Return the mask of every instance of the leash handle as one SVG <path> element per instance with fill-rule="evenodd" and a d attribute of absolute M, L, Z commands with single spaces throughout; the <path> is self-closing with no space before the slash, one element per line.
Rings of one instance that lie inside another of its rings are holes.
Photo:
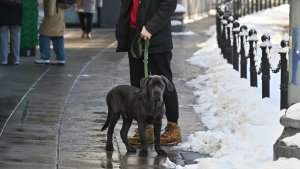
<path fill-rule="evenodd" d="M 134 58 L 140 58 L 142 55 L 144 51 L 144 61 L 143 59 L 144 65 L 144 69 L 145 77 L 148 77 L 148 49 L 150 44 L 150 40 L 148 39 L 145 40 L 145 46 L 143 50 L 142 43 L 142 37 L 141 39 L 140 35 L 137 35 L 134 39 L 131 45 L 131 54 L 132 54 Z M 138 50 L 138 54 L 137 56 L 134 52 L 134 48 L 133 48 L 135 40 L 136 42 L 137 40 Z"/>

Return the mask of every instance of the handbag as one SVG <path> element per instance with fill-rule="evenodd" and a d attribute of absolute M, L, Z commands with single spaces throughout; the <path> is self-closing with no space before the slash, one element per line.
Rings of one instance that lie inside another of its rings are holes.
<path fill-rule="evenodd" d="M 18 5 L 22 3 L 22 0 L 0 0 L 1 3 L 13 6 Z"/>
<path fill-rule="evenodd" d="M 76 4 L 76 0 L 56 0 L 57 3 L 59 8 L 62 9 L 67 9 L 72 7 Z"/>
<path fill-rule="evenodd" d="M 77 7 L 81 7 L 82 5 L 82 1 L 84 0 L 76 0 L 76 5 Z"/>

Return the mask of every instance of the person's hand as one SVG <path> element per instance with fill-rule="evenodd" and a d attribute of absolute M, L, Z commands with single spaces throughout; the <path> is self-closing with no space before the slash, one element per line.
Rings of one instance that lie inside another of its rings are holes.
<path fill-rule="evenodd" d="M 146 28 L 145 27 L 144 25 L 140 34 L 141 38 L 145 39 L 143 40 L 150 39 L 151 39 L 152 34 L 148 32 Z"/>

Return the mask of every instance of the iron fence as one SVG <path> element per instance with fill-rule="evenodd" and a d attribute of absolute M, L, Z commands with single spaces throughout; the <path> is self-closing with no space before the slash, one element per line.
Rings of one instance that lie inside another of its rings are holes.
<path fill-rule="evenodd" d="M 257 87 L 257 76 L 261 74 L 262 78 L 262 98 L 270 97 L 270 79 L 271 77 L 270 72 L 277 73 L 281 70 L 280 95 L 280 109 L 288 109 L 288 82 L 287 57 L 289 36 L 286 34 L 283 38 L 281 45 L 282 48 L 279 53 L 280 59 L 276 68 L 273 68 L 270 63 L 270 51 L 272 47 L 272 44 L 270 40 L 270 35 L 266 33 L 260 38 L 262 43 L 258 46 L 261 50 L 261 61 L 260 65 L 256 65 L 258 43 L 257 33 L 255 29 L 248 30 L 247 26 L 245 25 L 240 26 L 239 22 L 237 21 L 239 17 L 250 13 L 280 5 L 287 2 L 284 0 L 231 0 L 224 0 L 216 6 L 217 13 L 216 16 L 216 27 L 218 47 L 221 49 L 221 53 L 228 63 L 233 65 L 233 69 L 240 71 L 240 78 L 247 78 L 247 60 L 250 59 L 250 86 Z"/>

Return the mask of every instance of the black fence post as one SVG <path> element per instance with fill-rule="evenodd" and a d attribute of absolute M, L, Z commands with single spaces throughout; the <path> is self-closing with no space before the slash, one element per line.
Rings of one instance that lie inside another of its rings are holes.
<path fill-rule="evenodd" d="M 264 3 L 264 9 L 267 9 L 267 3 L 268 5 L 267 0 L 265 0 Z"/>
<path fill-rule="evenodd" d="M 250 9 L 249 0 L 246 0 L 246 7 L 247 11 L 246 14 L 249 14 L 250 13 Z"/>
<path fill-rule="evenodd" d="M 245 1 L 247 0 L 243 0 L 242 4 L 243 12 L 243 16 L 247 15 L 246 14 L 246 7 L 245 3 L 246 5 Z"/>
<path fill-rule="evenodd" d="M 257 87 L 257 76 L 255 62 L 254 58 L 255 56 L 254 51 L 258 50 L 257 49 L 256 46 L 257 48 L 257 34 L 256 30 L 252 29 L 251 28 L 249 32 L 248 36 L 249 35 L 248 39 L 249 43 L 249 51 L 250 67 L 250 86 L 255 87 Z"/>
<path fill-rule="evenodd" d="M 239 17 L 243 16 L 242 15 L 242 4 L 241 6 L 242 2 L 241 1 L 243 0 L 237 0 L 237 3 L 239 11 Z"/>
<path fill-rule="evenodd" d="M 254 13 L 254 0 L 251 0 L 251 13 Z"/>
<path fill-rule="evenodd" d="M 234 13 L 233 16 L 236 21 L 239 17 L 239 9 L 238 0 L 234 0 L 233 5 L 234 9 Z"/>
<path fill-rule="evenodd" d="M 244 25 L 240 27 L 240 39 L 241 51 L 240 49 L 241 61 L 240 63 L 241 67 L 241 72 L 240 77 L 243 78 L 247 78 L 247 64 L 246 51 L 245 47 L 247 43 L 247 34 L 248 36 L 247 27 Z"/>
<path fill-rule="evenodd" d="M 287 63 L 288 65 L 287 57 L 288 56 L 286 56 L 289 49 L 288 48 L 288 39 L 282 41 L 281 40 L 281 45 L 282 49 L 279 52 L 279 53 L 281 57 L 281 84 L 280 86 L 281 92 L 280 109 L 287 109 L 288 107 L 288 79 L 289 73 L 287 69 L 288 69 Z M 288 38 L 288 34 L 287 37 Z"/>
<path fill-rule="evenodd" d="M 217 38 L 218 46 L 221 50 L 222 48 L 222 20 L 224 13 L 221 9 L 220 6 L 216 6 L 217 13 L 216 16 L 216 26 Z"/>
<path fill-rule="evenodd" d="M 262 73 L 262 98 L 269 97 L 270 97 L 270 65 L 269 63 L 267 50 L 269 37 L 265 35 L 264 34 L 261 38 L 262 43 L 263 42 L 260 46 L 262 50 L 262 59 L 261 57 L 262 67 L 261 69 Z"/>
<path fill-rule="evenodd" d="M 239 71 L 239 57 L 238 46 L 239 34 L 240 30 L 239 29 L 240 26 L 239 21 L 238 23 L 236 19 L 233 23 L 233 31 L 232 29 L 233 33 L 233 68 L 238 71 Z"/>
<path fill-rule="evenodd" d="M 233 52 L 232 45 L 232 40 L 231 42 L 232 34 L 232 26 L 233 18 L 231 15 L 228 19 L 228 23 L 226 27 L 227 29 L 227 42 L 226 55 L 228 63 L 232 64 L 233 63 L 232 59 L 233 61 L 232 50 Z"/>
<path fill-rule="evenodd" d="M 226 41 L 227 43 L 226 36 L 226 27 L 228 18 L 228 14 L 226 13 L 224 13 L 222 20 L 222 26 L 223 28 L 222 31 L 223 29 L 222 34 L 222 47 L 221 49 L 223 56 L 224 59 L 227 59 L 226 52 Z"/>

